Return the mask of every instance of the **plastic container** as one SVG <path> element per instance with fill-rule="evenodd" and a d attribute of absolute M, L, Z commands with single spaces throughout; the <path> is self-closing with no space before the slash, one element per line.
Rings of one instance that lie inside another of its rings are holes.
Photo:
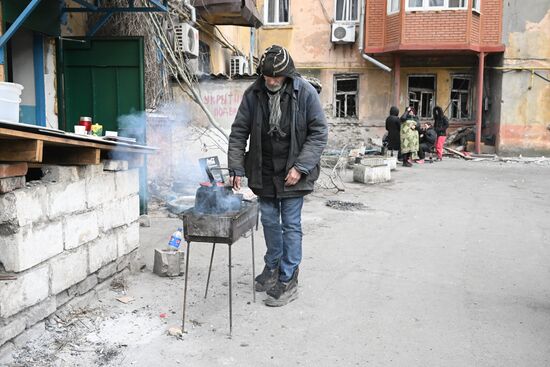
<path fill-rule="evenodd" d="M 19 108 L 21 101 L 20 96 L 24 87 L 20 84 L 4 82 L 0 82 L 0 120 L 17 123 L 19 122 Z"/>
<path fill-rule="evenodd" d="M 182 228 L 178 228 L 171 236 L 167 246 L 167 250 L 172 251 L 178 251 L 183 237 L 183 230 Z"/>

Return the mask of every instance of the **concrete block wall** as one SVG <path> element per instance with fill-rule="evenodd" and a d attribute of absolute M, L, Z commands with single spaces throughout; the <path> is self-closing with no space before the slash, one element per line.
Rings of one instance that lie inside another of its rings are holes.
<path fill-rule="evenodd" d="M 63 166 L 46 166 L 42 168 L 43 176 L 41 180 L 31 181 L 22 188 L 0 195 L 0 272 L 4 271 L 14 275 L 16 280 L 0 281 L 0 348 L 18 340 L 26 340 L 25 334 L 35 332 L 40 322 L 76 297 L 95 293 L 94 288 L 130 266 L 132 260 L 136 258 L 139 244 L 139 175 L 137 169 L 128 170 L 127 163 L 105 162 L 99 165 L 81 167 Z"/>

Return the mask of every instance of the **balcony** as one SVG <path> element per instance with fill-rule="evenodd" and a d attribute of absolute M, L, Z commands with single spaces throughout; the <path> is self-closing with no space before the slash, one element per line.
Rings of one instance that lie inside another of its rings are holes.
<path fill-rule="evenodd" d="M 191 2 L 201 17 L 201 18 L 214 25 L 232 25 L 258 28 L 262 26 L 262 22 L 261 17 L 257 9 L 255 0 L 195 0 Z"/>

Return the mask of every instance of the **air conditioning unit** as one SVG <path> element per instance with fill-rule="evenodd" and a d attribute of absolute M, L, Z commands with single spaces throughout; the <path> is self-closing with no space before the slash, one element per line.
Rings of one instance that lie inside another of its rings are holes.
<path fill-rule="evenodd" d="M 248 71 L 248 63 L 246 57 L 242 56 L 232 56 L 230 59 L 230 68 L 229 72 L 230 76 L 237 75 L 241 75 Z"/>
<path fill-rule="evenodd" d="M 176 51 L 182 52 L 186 54 L 189 58 L 194 58 L 198 57 L 199 53 L 199 34 L 198 30 L 186 23 L 181 23 L 183 24 L 176 25 L 174 29 L 175 37 L 174 36 L 175 44 L 174 46 Z"/>
<path fill-rule="evenodd" d="M 331 33 L 331 41 L 334 43 L 355 43 L 355 24 L 351 24 L 333 23 Z"/>

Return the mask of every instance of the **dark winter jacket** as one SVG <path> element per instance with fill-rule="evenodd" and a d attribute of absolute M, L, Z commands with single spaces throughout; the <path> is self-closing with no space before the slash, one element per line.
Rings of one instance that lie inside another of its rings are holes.
<path fill-rule="evenodd" d="M 317 92 L 308 82 L 298 76 L 291 79 L 293 92 L 289 110 L 290 116 L 290 140 L 286 165 L 286 173 L 293 167 L 303 174 L 297 184 L 289 187 L 283 186 L 283 190 L 288 194 L 309 192 L 313 190 L 314 184 L 320 173 L 319 160 L 327 142 L 328 130 L 326 119 Z M 247 175 L 249 187 L 256 192 L 262 192 L 263 186 L 262 167 L 263 169 L 262 128 L 265 128 L 264 122 L 269 113 L 265 95 L 264 79 L 260 76 L 245 92 L 231 129 L 228 152 L 228 167 L 235 171 L 235 175 L 242 176 Z M 244 153 L 249 138 L 248 152 Z"/>
<path fill-rule="evenodd" d="M 426 144 L 429 148 L 433 147 L 437 139 L 437 134 L 434 128 L 430 127 L 424 131 L 421 131 L 421 135 L 420 142 L 422 144 Z"/>
<path fill-rule="evenodd" d="M 437 136 L 446 136 L 446 131 L 449 126 L 449 122 L 447 118 L 444 114 L 442 109 L 438 106 L 437 106 L 433 108 L 434 124 L 434 128 L 437 134 Z"/>
<path fill-rule="evenodd" d="M 388 131 L 387 142 L 388 144 L 387 149 L 392 150 L 400 150 L 400 128 L 401 122 L 398 116 L 399 114 L 399 109 L 393 105 L 390 110 L 390 116 L 388 116 L 385 123 L 386 129 Z"/>

